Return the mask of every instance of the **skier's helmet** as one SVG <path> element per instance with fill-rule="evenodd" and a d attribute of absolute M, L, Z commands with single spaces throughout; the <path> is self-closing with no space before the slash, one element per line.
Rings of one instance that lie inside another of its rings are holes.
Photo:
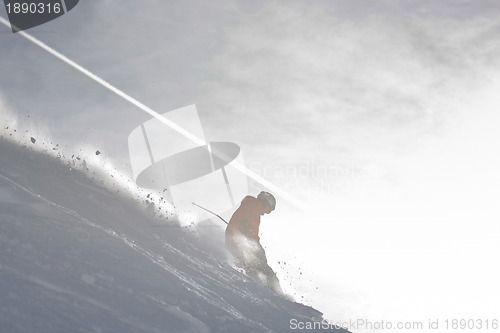
<path fill-rule="evenodd" d="M 262 201 L 266 204 L 273 210 L 275 209 L 276 205 L 276 200 L 274 196 L 270 193 L 265 191 L 261 191 L 258 195 L 257 198 Z"/>

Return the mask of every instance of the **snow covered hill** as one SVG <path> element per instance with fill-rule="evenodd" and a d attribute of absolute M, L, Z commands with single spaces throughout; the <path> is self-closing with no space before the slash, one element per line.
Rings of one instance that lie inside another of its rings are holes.
<path fill-rule="evenodd" d="M 39 143 L 27 142 L 23 145 L 0 138 L 0 332 L 121 332 L 287 332 L 299 328 L 298 323 L 311 325 L 313 320 L 322 321 L 321 313 L 309 307 L 283 299 L 233 269 L 227 264 L 222 246 L 222 228 L 213 228 L 204 233 L 195 233 L 170 223 L 163 223 L 159 228 L 160 218 L 146 212 L 137 201 L 115 189 L 104 186 L 71 166 L 67 161 L 32 149 Z M 321 331 L 327 326 L 323 323 Z"/>

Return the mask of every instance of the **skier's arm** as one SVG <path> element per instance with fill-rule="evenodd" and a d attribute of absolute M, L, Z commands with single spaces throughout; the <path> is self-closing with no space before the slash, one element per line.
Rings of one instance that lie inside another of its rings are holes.
<path fill-rule="evenodd" d="M 257 242 L 261 241 L 260 240 L 259 233 L 259 225 L 252 221 L 254 221 L 254 220 L 250 218 L 246 218 L 241 221 L 241 232 L 248 238 Z"/>
<path fill-rule="evenodd" d="M 255 214 L 252 209 L 251 205 L 248 204 L 248 201 L 243 200 L 240 206 L 233 214 L 229 222 L 229 225 L 233 232 L 237 231 L 246 237 L 250 239 L 258 242 L 259 240 L 258 229 L 259 231 L 258 222 L 256 226 L 254 220 L 258 219 L 258 216 L 254 216 Z"/>

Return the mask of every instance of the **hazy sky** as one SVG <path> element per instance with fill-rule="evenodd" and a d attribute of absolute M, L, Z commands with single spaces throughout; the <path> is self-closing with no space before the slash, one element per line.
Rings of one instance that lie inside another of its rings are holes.
<path fill-rule="evenodd" d="M 500 292 L 495 282 L 499 276 L 493 265 L 497 260 L 500 215 L 495 201 L 500 183 L 498 148 L 500 68 L 500 2 L 494 1 L 216 1 L 83 1 L 65 16 L 28 32 L 160 113 L 196 103 L 208 139 L 234 142 L 241 145 L 247 166 L 301 198 L 307 206 L 306 216 L 283 204 L 263 222 L 263 238 L 273 264 L 285 256 L 296 267 L 303 264 L 302 276 L 281 264 L 280 270 L 291 284 L 331 318 L 354 318 L 372 316 L 373 320 L 400 318 L 420 320 L 442 316 L 481 316 L 500 305 Z M 127 134 L 150 117 L 19 36 L 0 25 L 0 98 L 21 121 L 48 132 L 56 142 L 93 145 L 120 163 L 127 163 Z M 460 305 L 454 298 L 461 292 Z"/>

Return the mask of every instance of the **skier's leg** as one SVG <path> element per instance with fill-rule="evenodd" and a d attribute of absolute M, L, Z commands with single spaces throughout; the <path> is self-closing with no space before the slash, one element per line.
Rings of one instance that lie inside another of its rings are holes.
<path fill-rule="evenodd" d="M 235 239 L 228 237 L 226 237 L 226 247 L 233 259 L 235 267 L 239 267 L 245 269 L 246 264 L 245 262 L 244 249 L 242 249 L 242 245 L 238 243 Z"/>
<path fill-rule="evenodd" d="M 276 274 L 272 268 L 269 265 L 265 264 L 267 265 L 263 266 L 261 271 L 262 273 L 265 277 L 266 281 L 266 285 L 278 294 L 283 295 L 285 295 L 284 294 L 281 288 L 279 280 Z"/>
<path fill-rule="evenodd" d="M 258 260 L 258 264 L 256 270 L 264 276 L 264 283 L 270 288 L 278 294 L 284 295 L 280 285 L 279 279 L 277 278 L 276 274 L 272 268 L 268 265 L 267 258 L 265 251 L 262 246 L 258 243 L 258 250 L 257 254 Z"/>

